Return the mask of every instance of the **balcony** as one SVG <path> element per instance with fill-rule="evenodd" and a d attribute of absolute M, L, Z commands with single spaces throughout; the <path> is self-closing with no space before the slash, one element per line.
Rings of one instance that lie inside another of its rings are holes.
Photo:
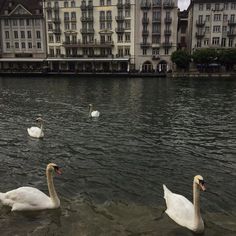
<path fill-rule="evenodd" d="M 93 28 L 89 29 L 85 28 L 80 30 L 81 34 L 94 34 L 94 29 Z"/>
<path fill-rule="evenodd" d="M 86 3 L 84 2 L 82 2 L 81 7 L 80 5 L 81 10 L 86 10 Z"/>
<path fill-rule="evenodd" d="M 150 2 L 146 0 L 147 1 L 142 1 L 140 5 L 141 9 L 144 10 L 149 10 L 151 7 L 151 3 Z"/>
<path fill-rule="evenodd" d="M 153 55 L 152 58 L 152 60 L 160 60 L 160 56 L 158 55 Z"/>
<path fill-rule="evenodd" d="M 162 1 L 160 1 L 152 3 L 152 8 L 161 8 L 162 7 L 161 2 Z"/>
<path fill-rule="evenodd" d="M 120 28 L 122 27 L 118 28 L 115 29 L 116 33 L 124 33 L 124 28 Z"/>
<path fill-rule="evenodd" d="M 77 41 L 67 41 L 63 42 L 63 46 L 67 48 L 73 48 L 77 47 L 82 48 L 109 48 L 114 46 L 114 42 L 112 41 L 97 41 L 97 40 L 89 42 L 82 42 L 79 40 Z"/>
<path fill-rule="evenodd" d="M 123 9 L 123 4 L 118 2 L 117 5 L 118 10 L 119 9 Z"/>
<path fill-rule="evenodd" d="M 116 21 L 124 21 L 124 16 L 120 15 L 119 15 L 115 17 Z"/>
<path fill-rule="evenodd" d="M 170 1 L 165 1 L 163 4 L 163 8 L 166 9 L 170 9 L 175 7 L 175 6 L 174 2 Z"/>
<path fill-rule="evenodd" d="M 51 20 L 55 23 L 60 23 L 61 22 L 60 18 L 54 18 Z"/>
<path fill-rule="evenodd" d="M 149 18 L 142 17 L 144 18 L 142 18 L 142 23 L 145 24 L 149 24 Z"/>
<path fill-rule="evenodd" d="M 205 25 L 205 21 L 201 20 L 197 20 L 196 22 L 196 26 L 199 27 L 203 27 Z"/>
<path fill-rule="evenodd" d="M 94 20 L 93 16 L 87 16 L 89 17 L 85 16 L 83 16 L 80 18 L 81 22 L 93 22 Z"/>
<path fill-rule="evenodd" d="M 144 29 L 142 31 L 142 35 L 144 36 L 148 36 L 149 35 L 149 31 Z"/>
<path fill-rule="evenodd" d="M 167 48 L 172 47 L 172 42 L 164 42 L 163 41 L 162 46 Z"/>
<path fill-rule="evenodd" d="M 228 20 L 228 25 L 236 25 L 236 20 L 235 19 L 232 19 Z"/>
<path fill-rule="evenodd" d="M 164 30 L 164 34 L 167 36 L 170 36 L 171 34 L 171 30 Z"/>
<path fill-rule="evenodd" d="M 164 19 L 165 24 L 171 24 L 172 22 L 172 18 L 170 17 L 168 17 Z"/>
<path fill-rule="evenodd" d="M 152 18 L 152 23 L 161 23 L 161 18 Z"/>
<path fill-rule="evenodd" d="M 151 43 L 145 42 L 141 42 L 140 45 L 142 48 L 146 48 L 151 47 Z"/>
<path fill-rule="evenodd" d="M 61 29 L 53 29 L 53 33 L 56 34 L 61 34 Z"/>
<path fill-rule="evenodd" d="M 153 30 L 152 35 L 160 36 L 161 34 L 161 32 L 159 31 L 154 31 Z"/>
<path fill-rule="evenodd" d="M 231 30 L 227 32 L 227 36 L 229 37 L 233 37 L 236 36 L 236 32 L 232 30 Z"/>
<path fill-rule="evenodd" d="M 205 33 L 206 32 L 196 32 L 196 34 L 195 34 L 197 38 L 201 38 L 204 37 Z"/>

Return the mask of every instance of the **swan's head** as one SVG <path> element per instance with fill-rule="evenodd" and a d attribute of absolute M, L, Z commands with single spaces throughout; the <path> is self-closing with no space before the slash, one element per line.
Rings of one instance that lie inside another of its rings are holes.
<path fill-rule="evenodd" d="M 61 175 L 62 172 L 61 171 L 60 167 L 54 163 L 49 163 L 47 166 L 47 170 L 52 173 L 57 173 L 55 174 Z"/>
<path fill-rule="evenodd" d="M 206 190 L 205 183 L 205 182 L 202 176 L 200 175 L 196 175 L 194 178 L 194 183 L 195 183 L 199 186 L 202 191 L 205 191 Z"/>
<path fill-rule="evenodd" d="M 36 117 L 36 122 L 38 122 L 42 123 L 43 121 L 42 117 L 38 117 L 37 119 Z"/>
<path fill-rule="evenodd" d="M 94 106 L 91 104 L 88 105 L 89 107 L 90 108 Z"/>

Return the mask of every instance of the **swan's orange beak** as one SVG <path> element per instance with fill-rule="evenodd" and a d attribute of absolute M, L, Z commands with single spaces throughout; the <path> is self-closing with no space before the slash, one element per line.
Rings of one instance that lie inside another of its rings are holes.
<path fill-rule="evenodd" d="M 56 169 L 56 171 L 57 175 L 61 175 L 62 173 L 62 172 L 61 168 L 60 168 Z"/>
<path fill-rule="evenodd" d="M 205 183 L 199 183 L 200 187 L 202 191 L 206 191 L 206 188 Z"/>

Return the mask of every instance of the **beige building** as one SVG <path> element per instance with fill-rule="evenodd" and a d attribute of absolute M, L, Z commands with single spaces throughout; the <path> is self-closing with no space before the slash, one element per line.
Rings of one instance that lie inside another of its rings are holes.
<path fill-rule="evenodd" d="M 189 14 L 188 27 L 188 48 L 190 53 L 199 48 L 229 48 L 236 47 L 236 0 L 192 0 L 188 9 Z"/>
<path fill-rule="evenodd" d="M 26 0 L 0 0 L 0 30 L 1 34 L 0 41 L 0 67 L 2 71 L 7 70 L 22 70 L 31 70 L 43 67 L 43 62 L 46 57 L 45 24 L 44 26 L 43 11 L 40 1 L 34 0 L 30 2 Z"/>
<path fill-rule="evenodd" d="M 101 71 L 144 71 L 148 72 L 157 71 L 165 71 L 171 68 L 170 56 L 172 52 L 176 50 L 177 42 L 177 0 L 73 0 L 57 1 L 45 0 L 43 8 L 46 22 L 47 38 L 48 61 L 51 69 L 56 71 L 61 70 L 92 72 Z"/>

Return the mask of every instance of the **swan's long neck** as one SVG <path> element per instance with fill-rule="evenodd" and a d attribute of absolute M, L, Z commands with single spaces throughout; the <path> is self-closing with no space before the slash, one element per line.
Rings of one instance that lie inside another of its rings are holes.
<path fill-rule="evenodd" d="M 197 184 L 194 181 L 193 186 L 193 198 L 194 210 L 194 214 L 195 220 L 199 221 L 201 219 L 200 208 L 200 191 Z"/>
<path fill-rule="evenodd" d="M 91 117 L 92 110 L 93 110 L 92 106 L 90 106 L 89 109 L 89 117 Z"/>
<path fill-rule="evenodd" d="M 52 173 L 47 169 L 46 171 L 47 179 L 49 194 L 52 201 L 53 205 L 58 206 L 60 205 L 60 201 L 58 197 L 55 189 L 53 180 Z"/>

